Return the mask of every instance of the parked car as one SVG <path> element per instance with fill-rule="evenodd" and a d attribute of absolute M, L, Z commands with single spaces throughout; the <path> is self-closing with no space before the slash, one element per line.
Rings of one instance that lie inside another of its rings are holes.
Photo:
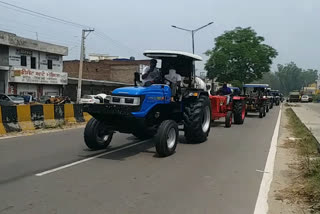
<path fill-rule="evenodd" d="M 51 97 L 52 96 L 41 96 L 38 100 L 38 102 L 43 103 L 43 104 L 47 102 Z M 53 97 L 54 97 L 54 96 L 53 95 Z"/>
<path fill-rule="evenodd" d="M 307 95 L 302 95 L 301 100 L 301 102 L 309 102 L 309 96 Z"/>
<path fill-rule="evenodd" d="M 31 104 L 36 102 L 36 99 L 31 95 L 25 95 L 21 96 L 24 98 L 24 103 L 27 104 Z"/>
<path fill-rule="evenodd" d="M 85 95 L 80 99 L 79 103 L 82 104 L 89 104 L 100 103 L 100 101 L 97 97 L 96 99 L 96 95 Z"/>
<path fill-rule="evenodd" d="M 0 105 L 6 106 L 17 105 L 24 104 L 24 98 L 22 96 L 18 95 L 12 95 L 0 94 Z"/>
<path fill-rule="evenodd" d="M 111 98 L 111 95 L 106 95 L 108 94 L 100 93 L 102 94 L 98 94 L 94 96 L 96 99 L 99 99 L 100 103 L 109 103 Z"/>

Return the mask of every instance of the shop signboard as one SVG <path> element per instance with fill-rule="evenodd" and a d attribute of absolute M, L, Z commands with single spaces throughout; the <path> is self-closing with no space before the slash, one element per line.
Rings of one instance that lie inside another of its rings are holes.
<path fill-rule="evenodd" d="M 68 74 L 65 72 L 57 72 L 40 70 L 19 68 L 14 68 L 10 70 L 9 82 L 24 83 L 38 84 L 65 85 L 68 83 Z"/>

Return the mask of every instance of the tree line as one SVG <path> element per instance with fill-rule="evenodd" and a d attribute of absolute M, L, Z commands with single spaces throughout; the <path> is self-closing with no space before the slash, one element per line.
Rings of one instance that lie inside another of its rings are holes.
<path fill-rule="evenodd" d="M 290 63 L 284 65 L 280 64 L 278 64 L 277 69 L 277 71 L 273 72 L 269 72 L 265 73 L 261 79 L 253 82 L 256 83 L 265 83 L 269 84 L 272 88 L 280 90 L 283 93 L 287 95 L 289 92 L 302 89 L 302 87 L 306 87 L 311 84 L 316 82 L 318 78 L 318 71 L 314 69 L 303 69 L 297 66 L 294 62 L 290 62 Z"/>
<path fill-rule="evenodd" d="M 285 65 L 278 65 L 278 70 L 275 72 L 271 72 L 271 67 L 273 59 L 279 54 L 272 46 L 265 44 L 265 37 L 259 36 L 251 27 L 245 28 L 238 27 L 233 30 L 226 32 L 215 39 L 215 46 L 206 52 L 206 54 L 209 58 L 205 65 L 205 69 L 207 70 L 207 77 L 210 79 L 214 79 L 218 82 L 228 82 L 236 86 L 240 87 L 244 84 L 249 83 L 265 83 L 270 84 L 271 88 L 280 90 L 282 93 L 287 94 L 293 90 L 298 90 L 302 87 L 314 83 L 318 76 L 317 74 L 317 70 L 311 69 L 304 70 L 292 62 Z"/>

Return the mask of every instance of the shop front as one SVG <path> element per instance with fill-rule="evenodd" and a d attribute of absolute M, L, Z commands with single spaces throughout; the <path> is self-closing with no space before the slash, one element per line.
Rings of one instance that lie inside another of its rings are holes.
<path fill-rule="evenodd" d="M 36 98 L 40 98 L 42 96 L 61 96 L 63 92 L 63 86 L 68 84 L 68 74 L 64 72 L 42 71 L 43 70 L 27 69 L 14 68 L 10 70 L 9 77 L 9 83 L 8 94 L 14 94 L 23 95 L 27 94 L 31 95 Z"/>

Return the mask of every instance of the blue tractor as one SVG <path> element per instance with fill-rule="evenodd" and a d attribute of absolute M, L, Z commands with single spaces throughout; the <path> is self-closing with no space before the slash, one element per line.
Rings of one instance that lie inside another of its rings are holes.
<path fill-rule="evenodd" d="M 84 139 L 87 146 L 91 149 L 104 149 L 108 147 L 115 132 L 125 133 L 129 133 L 140 139 L 146 139 L 153 138 L 158 155 L 162 157 L 169 156 L 174 153 L 178 142 L 179 134 L 179 130 L 178 126 L 183 127 L 185 138 L 188 143 L 200 143 L 206 141 L 211 128 L 211 109 L 208 92 L 202 89 L 197 89 L 195 78 L 194 62 L 202 60 L 200 56 L 188 53 L 176 51 L 145 51 L 144 55 L 153 59 L 161 60 L 160 78 L 150 83 L 145 83 L 144 86 L 138 86 L 140 81 L 140 76 L 135 73 L 135 86 L 118 88 L 113 91 L 109 103 L 99 104 L 91 104 L 84 107 L 85 111 L 92 115 L 92 119 L 87 123 L 84 133 Z M 181 76 L 182 82 L 180 86 L 164 78 L 165 76 L 172 67 Z"/>

